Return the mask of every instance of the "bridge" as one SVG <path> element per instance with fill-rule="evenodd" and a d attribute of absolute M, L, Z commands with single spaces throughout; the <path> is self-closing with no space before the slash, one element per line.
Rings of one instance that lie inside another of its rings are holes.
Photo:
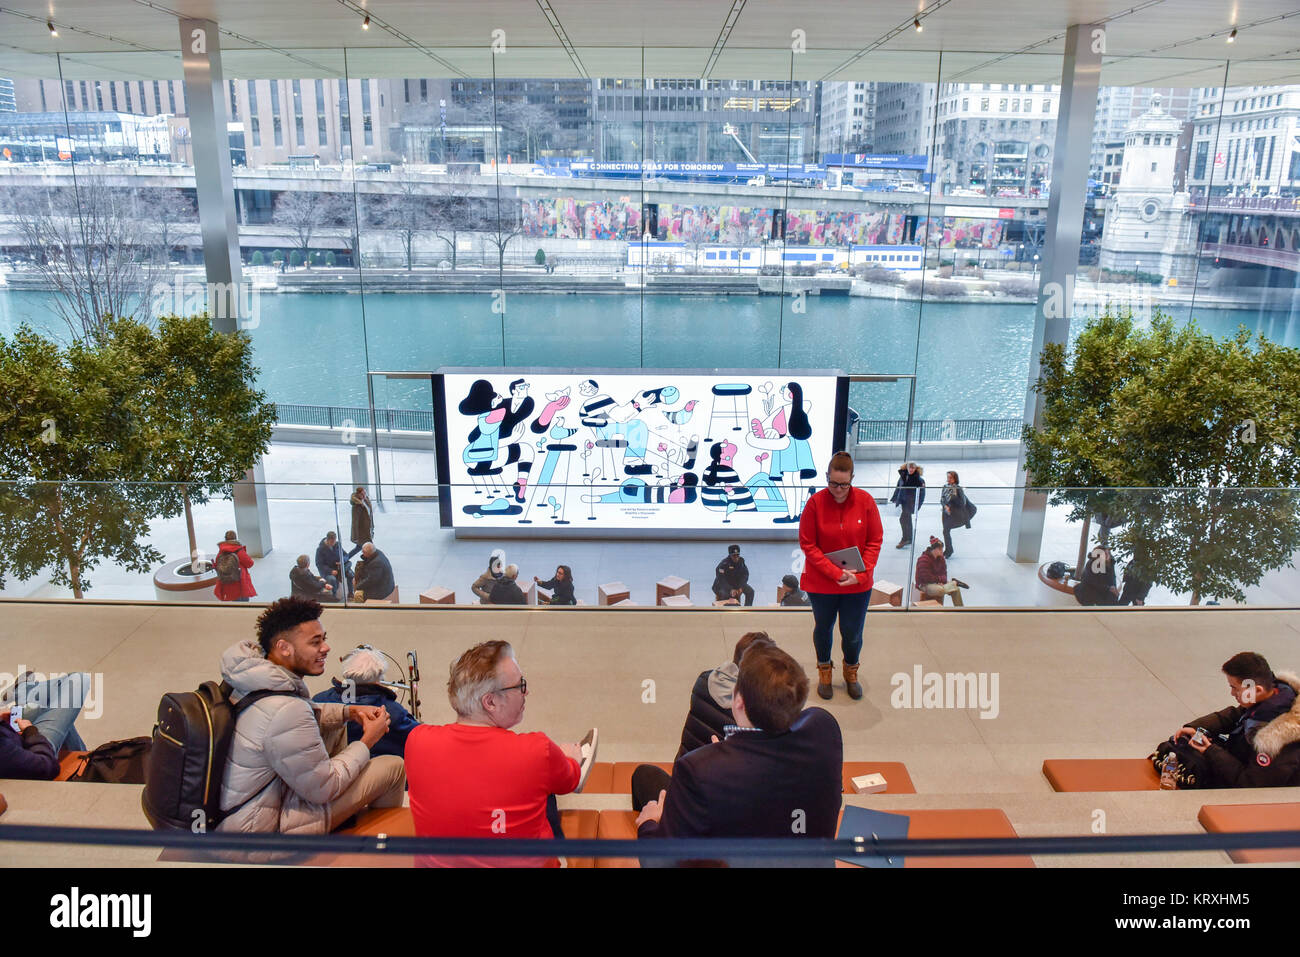
<path fill-rule="evenodd" d="M 1202 255 L 1216 259 L 1279 268 L 1300 272 L 1300 197 L 1278 196 L 1255 197 L 1233 196 L 1208 196 L 1195 192 L 1189 200 L 1188 211 L 1199 215 L 1198 236 Z"/>

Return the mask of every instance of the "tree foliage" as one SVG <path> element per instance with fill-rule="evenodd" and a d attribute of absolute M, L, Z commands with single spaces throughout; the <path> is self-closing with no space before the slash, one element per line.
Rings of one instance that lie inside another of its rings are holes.
<path fill-rule="evenodd" d="M 1037 390 L 1044 398 L 1042 429 L 1025 431 L 1026 465 L 1035 486 L 1051 490 L 1052 504 L 1069 505 L 1072 521 L 1103 513 L 1107 524 L 1119 526 L 1109 542 L 1116 555 L 1133 561 L 1140 577 L 1176 592 L 1190 592 L 1193 604 L 1205 596 L 1245 601 L 1243 586 L 1257 585 L 1267 571 L 1291 566 L 1300 542 L 1300 510 L 1294 488 L 1300 484 L 1300 350 L 1285 348 L 1242 329 L 1234 338 L 1216 339 L 1191 324 L 1177 327 L 1169 317 L 1158 313 L 1148 328 L 1138 328 L 1131 316 L 1106 313 L 1083 329 L 1069 354 L 1060 344 L 1045 347 Z"/>
<path fill-rule="evenodd" d="M 161 551 L 145 542 L 152 518 L 179 515 L 188 499 L 204 503 L 214 494 L 228 495 L 231 487 L 268 447 L 275 410 L 256 389 L 250 342 L 245 333 L 215 333 L 207 317 L 165 316 L 154 329 L 134 319 L 109 320 L 97 338 L 77 340 L 65 348 L 23 326 L 11 339 L 0 338 L 0 575 L 27 580 L 49 568 L 51 584 L 70 586 L 78 599 L 91 587 L 86 575 L 105 559 L 131 571 L 147 573 L 165 559 Z"/>

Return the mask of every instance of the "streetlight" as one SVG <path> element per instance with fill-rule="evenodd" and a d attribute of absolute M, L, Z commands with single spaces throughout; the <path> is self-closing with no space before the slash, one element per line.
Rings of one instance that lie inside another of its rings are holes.
<path fill-rule="evenodd" d="M 1037 253 L 1033 257 L 1034 266 L 1033 267 L 1033 278 L 1037 279 L 1036 278 L 1038 263 L 1040 257 Z"/>

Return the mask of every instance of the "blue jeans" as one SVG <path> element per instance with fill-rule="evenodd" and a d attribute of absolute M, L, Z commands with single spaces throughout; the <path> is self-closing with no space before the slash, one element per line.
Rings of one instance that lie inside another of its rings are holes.
<path fill-rule="evenodd" d="M 870 596 L 869 592 L 838 594 L 824 594 L 809 592 L 808 597 L 814 617 L 814 628 L 813 637 L 818 663 L 823 664 L 830 662 L 833 648 L 833 628 L 838 614 L 844 664 L 858 664 L 863 639 L 862 635 Z"/>
<path fill-rule="evenodd" d="M 75 673 L 41 682 L 29 682 L 15 688 L 15 703 L 23 707 L 23 718 L 30 721 L 50 744 L 57 755 L 63 749 L 75 751 L 87 750 L 85 744 L 74 725 L 91 687 L 91 676 L 86 673 Z"/>

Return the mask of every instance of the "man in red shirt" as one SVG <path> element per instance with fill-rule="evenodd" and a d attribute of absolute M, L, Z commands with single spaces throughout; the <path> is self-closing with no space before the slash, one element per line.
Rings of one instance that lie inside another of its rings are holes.
<path fill-rule="evenodd" d="M 540 732 L 518 734 L 510 730 L 522 720 L 528 689 L 509 642 L 497 640 L 479 644 L 464 653 L 451 668 L 447 694 L 459 718 L 450 725 L 420 725 L 408 735 L 405 754 L 411 808 L 418 837 L 496 837 L 549 839 L 555 836 L 546 811 L 550 795 L 570 793 L 579 785 L 581 751 L 577 744 L 558 745 Z M 511 858 L 471 859 L 421 858 L 420 866 L 477 866 L 543 864 L 543 859 L 522 860 Z"/>

